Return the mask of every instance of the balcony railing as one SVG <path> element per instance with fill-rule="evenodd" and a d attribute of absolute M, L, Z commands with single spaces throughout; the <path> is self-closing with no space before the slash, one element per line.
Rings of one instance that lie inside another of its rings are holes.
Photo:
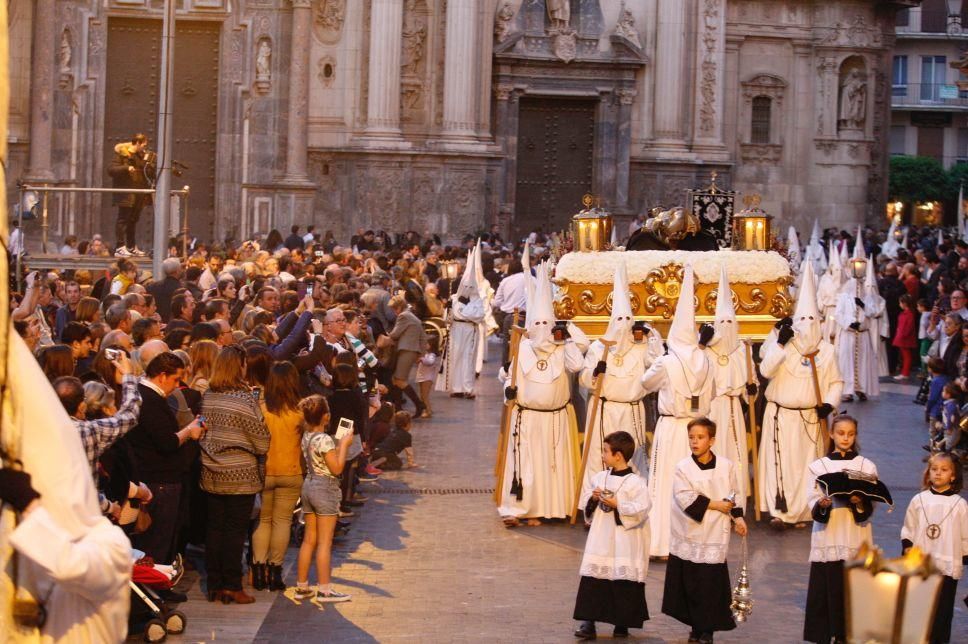
<path fill-rule="evenodd" d="M 960 91 L 956 84 L 922 83 L 910 83 L 906 85 L 894 85 L 892 91 L 892 107 L 915 107 L 931 109 L 941 109 L 968 110 L 968 92 Z"/>

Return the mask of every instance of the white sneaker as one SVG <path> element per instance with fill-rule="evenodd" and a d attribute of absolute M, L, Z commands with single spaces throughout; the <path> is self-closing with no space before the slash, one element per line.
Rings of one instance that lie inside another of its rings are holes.
<path fill-rule="evenodd" d="M 132 255 L 140 257 L 143 257 L 147 255 L 147 253 L 135 247 L 130 251 Z"/>
<path fill-rule="evenodd" d="M 317 592 L 315 601 L 322 603 L 334 603 L 350 601 L 352 596 L 342 593 L 332 589 L 329 593 L 324 593 L 322 590 Z"/>
<path fill-rule="evenodd" d="M 122 246 L 117 248 L 115 252 L 115 257 L 132 257 L 132 252 L 128 250 L 126 246 Z"/>

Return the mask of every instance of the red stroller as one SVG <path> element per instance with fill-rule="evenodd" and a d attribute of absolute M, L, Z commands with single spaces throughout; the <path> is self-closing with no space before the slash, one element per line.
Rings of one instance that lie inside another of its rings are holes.
<path fill-rule="evenodd" d="M 177 555 L 176 560 L 169 566 L 157 565 L 148 557 L 141 556 L 134 562 L 130 586 L 133 593 L 132 602 L 136 596 L 144 607 L 153 615 L 144 625 L 144 639 L 148 642 L 163 642 L 169 634 L 182 634 L 187 626 L 187 618 L 182 612 L 169 608 L 156 592 L 158 590 L 169 590 L 179 581 L 184 571 L 181 555 Z M 142 555 L 139 551 L 133 551 L 135 556 Z M 132 605 L 132 617 L 135 611 Z"/>

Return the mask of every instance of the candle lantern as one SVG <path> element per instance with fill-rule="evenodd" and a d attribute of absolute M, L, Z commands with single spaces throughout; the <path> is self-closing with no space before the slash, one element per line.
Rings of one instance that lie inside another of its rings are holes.
<path fill-rule="evenodd" d="M 928 641 L 943 577 L 932 564 L 930 557 L 915 546 L 898 559 L 884 560 L 880 550 L 865 543 L 860 548 L 855 558 L 845 564 L 845 589 L 847 640 L 851 642 L 873 642 L 896 644 Z"/>
<path fill-rule="evenodd" d="M 586 194 L 583 198 L 582 202 L 585 208 L 572 217 L 572 224 L 575 249 L 581 252 L 603 251 L 608 249 L 611 238 L 612 228 L 612 217 L 600 204 L 600 200 L 596 203 L 596 199 L 590 194 Z"/>
<path fill-rule="evenodd" d="M 761 197 L 757 195 L 749 195 L 744 198 L 745 208 L 733 217 L 732 240 L 733 249 L 744 251 L 763 251 L 770 250 L 772 242 L 771 224 L 773 217 L 760 208 Z"/>
<path fill-rule="evenodd" d="M 863 280 L 866 276 L 867 260 L 863 258 L 853 258 L 851 261 L 851 268 L 852 276 L 858 280 Z"/>
<path fill-rule="evenodd" d="M 448 280 L 454 280 L 460 275 L 460 262 L 453 260 L 440 261 L 441 276 Z"/>

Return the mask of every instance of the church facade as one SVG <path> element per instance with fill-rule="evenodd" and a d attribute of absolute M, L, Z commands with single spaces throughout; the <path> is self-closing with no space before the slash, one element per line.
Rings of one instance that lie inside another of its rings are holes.
<path fill-rule="evenodd" d="M 895 13 L 915 1 L 848 0 L 174 0 L 177 4 L 173 156 L 185 169 L 172 185 L 191 185 L 188 209 L 191 232 L 203 239 L 240 238 L 309 223 L 345 239 L 359 227 L 437 232 L 450 239 L 498 223 L 506 233 L 562 229 L 589 191 L 620 218 L 685 203 L 687 189 L 706 185 L 713 170 L 720 186 L 762 195 L 762 205 L 784 224 L 848 226 L 882 217 L 886 191 Z M 157 120 L 162 2 L 145 0 L 11 0 L 11 178 L 81 187 L 108 187 L 113 146 L 139 132 L 154 136 Z M 114 216 L 109 197 L 55 194 L 50 203 L 50 237 L 111 231 Z"/>

